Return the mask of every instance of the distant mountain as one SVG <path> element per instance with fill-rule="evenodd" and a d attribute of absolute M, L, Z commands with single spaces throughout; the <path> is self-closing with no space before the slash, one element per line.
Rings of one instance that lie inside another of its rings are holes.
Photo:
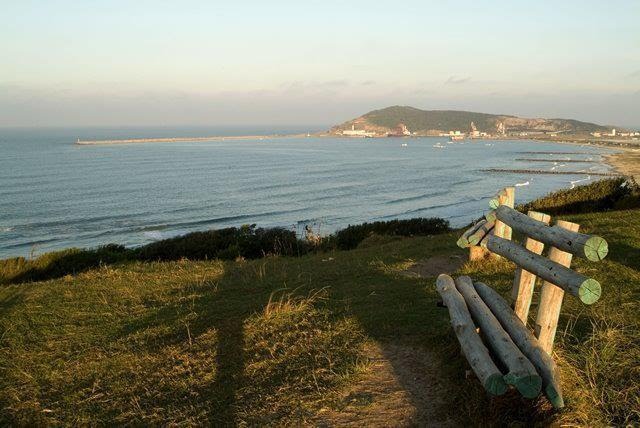
<path fill-rule="evenodd" d="M 473 122 L 478 132 L 485 132 L 494 135 L 501 126 L 508 132 L 558 132 L 577 133 L 600 132 L 609 130 L 608 127 L 586 122 L 568 119 L 521 118 L 510 115 L 499 115 L 473 112 L 450 110 L 423 110 L 407 106 L 393 106 L 379 110 L 375 110 L 357 118 L 333 127 L 329 132 L 338 134 L 345 130 L 355 129 L 380 134 L 395 133 L 400 124 L 404 124 L 410 132 L 422 135 L 436 135 L 441 132 L 458 131 L 465 133 L 471 131 L 471 123 Z"/>

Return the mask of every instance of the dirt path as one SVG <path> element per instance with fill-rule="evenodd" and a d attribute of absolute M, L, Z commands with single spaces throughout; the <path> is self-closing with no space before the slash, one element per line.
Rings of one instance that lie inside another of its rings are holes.
<path fill-rule="evenodd" d="M 460 268 L 466 261 L 466 256 L 462 254 L 452 254 L 450 255 L 436 256 L 420 260 L 416 262 L 411 266 L 406 269 L 405 273 L 410 276 L 425 278 L 434 278 L 443 273 L 451 274 Z"/>
<path fill-rule="evenodd" d="M 446 392 L 455 386 L 442 376 L 440 368 L 443 363 L 436 354 L 424 348 L 397 342 L 394 343 L 369 344 L 366 349 L 371 365 L 363 377 L 343 391 L 337 399 L 337 405 L 331 409 L 325 408 L 320 411 L 314 424 L 323 427 L 347 426 L 370 427 L 389 427 L 424 426 L 451 427 L 461 425 L 451 415 L 451 406 L 445 399 L 450 395 Z M 466 260 L 463 255 L 448 255 L 428 258 L 416 262 L 404 271 L 407 276 L 426 278 L 432 278 L 442 273 L 454 273 Z"/>
<path fill-rule="evenodd" d="M 432 426 L 445 427 L 458 425 L 449 414 L 451 409 L 445 399 L 447 390 L 452 387 L 440 376 L 438 368 L 443 363 L 425 349 L 396 343 L 390 344 L 371 344 L 366 348 L 371 364 L 365 375 L 358 381 L 343 391 L 337 401 L 337 410 L 324 408 L 320 411 L 314 425 L 322 427 L 335 427 L 340 426 L 379 427 Z"/>

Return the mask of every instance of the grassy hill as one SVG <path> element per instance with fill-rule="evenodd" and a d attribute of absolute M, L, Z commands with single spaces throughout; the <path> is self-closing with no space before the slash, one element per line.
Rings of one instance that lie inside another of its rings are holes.
<path fill-rule="evenodd" d="M 74 274 L 55 273 L 51 279 L 0 286 L 0 425 L 87 424 L 119 424 L 138 425 L 174 423 L 230 425 L 335 424 L 337 415 L 354 415 L 373 424 L 447 422 L 454 424 L 560 423 L 586 425 L 640 424 L 640 299 L 640 208 L 626 210 L 564 215 L 560 217 L 582 224 L 582 231 L 607 237 L 611 253 L 605 261 L 596 264 L 577 260 L 574 267 L 603 283 L 603 298 L 593 306 L 585 306 L 569 297 L 563 307 L 555 352 L 561 368 L 567 408 L 554 414 L 544 401 L 522 400 L 513 394 L 489 400 L 474 377 L 465 378 L 466 365 L 450 326 L 446 309 L 438 308 L 434 272 L 449 268 L 489 283 L 507 296 L 513 277 L 513 265 L 506 262 L 460 264 L 465 253 L 454 245 L 459 231 L 430 236 L 410 237 L 371 235 L 350 252 L 336 249 L 296 257 L 274 256 L 249 260 L 115 261 Z M 580 201 L 588 204 L 594 192 L 612 188 L 607 186 L 539 201 L 535 207 L 553 206 L 560 213 L 559 200 L 578 210 Z M 379 412 L 382 401 L 399 399 L 399 393 L 413 411 L 409 416 L 393 405 Z M 381 378 L 377 365 L 382 358 L 392 366 L 386 378 Z M 415 268 L 435 261 L 439 262 L 418 276 Z M 435 389 L 438 393 L 427 400 L 420 394 Z M 383 351 L 372 354 L 372 345 Z M 376 411 L 388 419 L 376 419 Z"/>
<path fill-rule="evenodd" d="M 333 128 L 333 132 L 348 129 L 353 125 L 358 129 L 364 129 L 383 132 L 395 129 L 399 123 L 404 123 L 411 132 L 425 133 L 439 131 L 459 130 L 465 132 L 469 131 L 472 121 L 480 132 L 495 133 L 497 124 L 504 123 L 510 131 L 551 131 L 582 132 L 605 131 L 609 128 L 597 124 L 566 119 L 533 119 L 521 118 L 510 115 L 502 115 L 450 110 L 423 110 L 407 106 L 393 106 L 382 109 L 372 111 L 355 119 L 346 122 Z"/>

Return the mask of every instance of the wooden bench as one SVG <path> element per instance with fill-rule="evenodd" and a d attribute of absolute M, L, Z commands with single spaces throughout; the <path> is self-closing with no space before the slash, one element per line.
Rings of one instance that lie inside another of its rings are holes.
<path fill-rule="evenodd" d="M 564 293 L 573 295 L 585 304 L 594 304 L 602 294 L 599 282 L 570 269 L 573 254 L 591 261 L 601 261 L 608 254 L 608 245 L 602 237 L 578 233 L 579 225 L 559 220 L 551 227 L 549 215 L 531 211 L 526 215 L 513 209 L 513 188 L 502 189 L 489 203 L 491 210 L 457 240 L 460 247 L 471 249 L 470 258 L 477 258 L 484 250 L 492 257 L 503 257 L 517 264 L 511 296 L 512 305 L 489 286 L 465 276 L 455 279 L 443 274 L 438 277 L 436 287 L 449 311 L 452 326 L 466 358 L 486 390 L 493 395 L 502 395 L 511 384 L 526 398 L 536 398 L 542 391 L 555 408 L 564 407 L 557 367 L 551 356 Z M 528 328 L 529 311 L 537 278 L 541 280 L 540 299 L 533 329 Z M 512 230 L 524 234 L 523 245 L 511 240 Z M 545 245 L 548 250 L 544 256 Z"/>

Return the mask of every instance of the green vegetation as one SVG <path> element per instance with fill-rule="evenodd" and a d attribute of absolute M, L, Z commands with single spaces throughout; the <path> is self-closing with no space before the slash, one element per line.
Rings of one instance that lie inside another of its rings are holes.
<path fill-rule="evenodd" d="M 94 249 L 71 249 L 47 253 L 37 258 L 31 260 L 20 257 L 0 260 L 0 284 L 34 281 L 56 278 L 85 271 L 92 268 L 128 261 L 172 261 L 184 259 L 197 260 L 214 260 L 255 259 L 271 255 L 286 256 L 299 256 L 318 251 L 327 251 L 335 249 L 352 249 L 372 234 L 406 236 L 424 236 L 450 232 L 449 222 L 438 218 L 416 218 L 405 220 L 394 220 L 383 222 L 365 223 L 361 225 L 348 227 L 322 239 L 318 245 L 297 238 L 296 232 L 282 228 L 258 228 L 254 225 L 249 225 L 192 233 L 151 243 L 140 247 L 128 249 L 120 245 L 111 244 Z"/>
<path fill-rule="evenodd" d="M 395 128 L 399 123 L 403 123 L 412 131 L 443 130 L 451 130 L 456 129 L 463 130 L 467 130 L 472 120 L 479 130 L 487 132 L 495 132 L 496 124 L 505 115 L 497 115 L 462 111 L 442 110 L 433 110 L 427 111 L 407 106 L 395 106 L 372 111 L 362 116 L 373 124 L 390 128 Z"/>
<path fill-rule="evenodd" d="M 543 212 L 551 215 L 606 211 L 623 209 L 640 208 L 640 188 L 633 178 L 613 178 L 599 181 L 572 189 L 566 189 L 551 193 L 547 196 L 518 207 L 523 212 L 530 210 Z"/>
<path fill-rule="evenodd" d="M 425 378 L 420 388 L 443 387 L 443 402 L 414 403 L 430 407 L 430 414 L 448 415 L 455 402 L 454 424 L 513 424 L 550 423 L 588 425 L 640 424 L 640 273 L 640 209 L 565 215 L 560 217 L 581 224 L 583 231 L 606 237 L 610 247 L 609 257 L 599 264 L 576 259 L 575 269 L 601 281 L 604 295 L 598 303 L 586 307 L 569 295 L 563 307 L 556 345 L 567 408 L 556 414 L 545 401 L 521 400 L 515 393 L 489 400 L 475 378 L 465 379 L 466 364 L 450 327 L 447 311 L 436 306 L 435 278 L 421 278 L 404 271 L 416 261 L 436 257 L 447 259 L 465 254 L 455 244 L 459 231 L 430 236 L 402 237 L 369 236 L 352 251 L 331 248 L 294 257 L 273 255 L 257 259 L 215 260 L 134 261 L 122 256 L 121 246 L 100 250 L 110 263 L 79 269 L 52 280 L 0 286 L 0 425 L 87 424 L 163 424 L 167 423 L 272 425 L 313 423 L 324 408 L 338 412 L 346 406 L 370 406 L 366 400 L 344 402 L 340 393 L 372 373 L 367 344 L 403 346 L 433 354 L 439 379 Z M 504 261 L 465 264 L 458 272 L 490 284 L 506 296 L 512 284 L 514 266 Z M 404 367 L 393 366 L 401 384 L 410 383 Z M 6 279 L 7 263 L 0 270 Z"/>
<path fill-rule="evenodd" d="M 361 116 L 370 124 L 393 129 L 400 123 L 404 123 L 412 132 L 423 132 L 431 130 L 447 131 L 452 130 L 468 130 L 472 121 L 479 131 L 494 133 L 498 122 L 511 121 L 510 130 L 524 130 L 528 129 L 517 117 L 508 115 L 501 115 L 451 110 L 423 110 L 408 106 L 393 106 L 382 109 L 372 111 Z M 590 132 L 607 130 L 605 126 L 575 120 L 559 119 L 547 119 L 541 129 L 552 130 L 568 130 L 572 132 Z M 351 121 L 339 126 L 344 130 L 350 127 Z M 535 126 L 542 126 L 538 121 Z"/>
<path fill-rule="evenodd" d="M 331 240 L 335 239 L 335 243 L 338 249 L 347 250 L 355 248 L 368 237 L 372 235 L 411 236 L 425 236 L 443 233 L 450 231 L 449 222 L 439 218 L 414 218 L 416 219 L 402 220 L 381 221 L 370 223 L 365 223 L 358 225 L 350 226 L 337 232 Z"/>

